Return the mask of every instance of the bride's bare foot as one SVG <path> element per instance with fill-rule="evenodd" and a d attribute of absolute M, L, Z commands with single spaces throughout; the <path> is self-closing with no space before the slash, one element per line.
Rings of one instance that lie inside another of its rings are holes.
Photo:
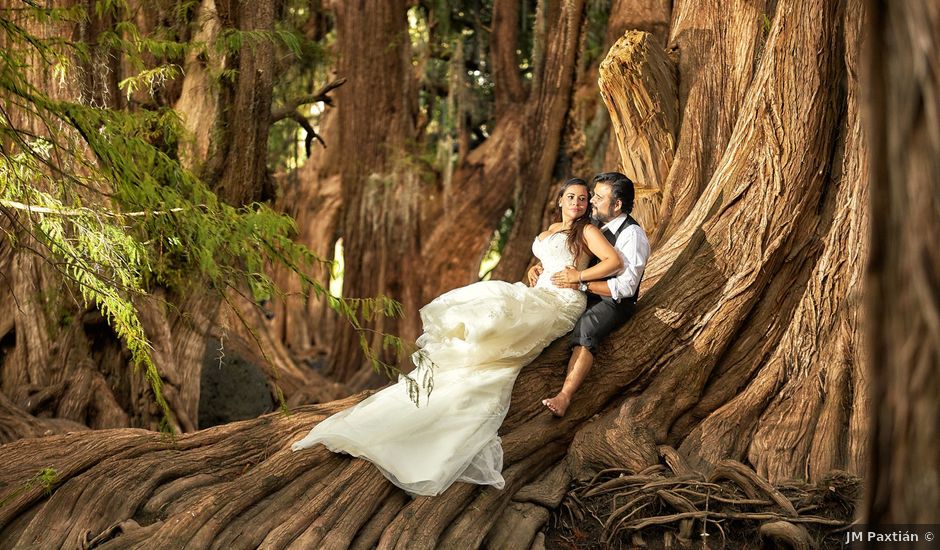
<path fill-rule="evenodd" d="M 570 398 L 563 393 L 560 393 L 551 398 L 542 400 L 542 404 L 546 406 L 555 416 L 560 417 L 564 416 L 568 407 L 570 404 Z"/>

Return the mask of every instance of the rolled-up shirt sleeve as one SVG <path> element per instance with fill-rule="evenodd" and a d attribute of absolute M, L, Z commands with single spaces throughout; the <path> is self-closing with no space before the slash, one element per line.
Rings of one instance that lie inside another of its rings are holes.
<path fill-rule="evenodd" d="M 631 297 L 635 295 L 645 269 L 650 252 L 649 243 L 644 231 L 638 225 L 632 225 L 624 230 L 618 237 L 615 247 L 623 260 L 624 267 L 621 273 L 608 279 L 607 282 L 612 298 L 618 301 L 623 298 Z"/>

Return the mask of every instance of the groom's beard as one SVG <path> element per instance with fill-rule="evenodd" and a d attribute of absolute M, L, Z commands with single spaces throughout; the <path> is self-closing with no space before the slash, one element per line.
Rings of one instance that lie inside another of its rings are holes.
<path fill-rule="evenodd" d="M 596 222 L 595 225 L 602 226 L 615 218 L 621 214 L 612 211 L 607 215 L 598 210 L 595 210 L 592 215 L 592 221 Z"/>

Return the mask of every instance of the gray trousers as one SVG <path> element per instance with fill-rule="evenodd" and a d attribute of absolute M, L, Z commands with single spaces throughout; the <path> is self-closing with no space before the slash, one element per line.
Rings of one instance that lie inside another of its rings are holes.
<path fill-rule="evenodd" d="M 634 313 L 636 306 L 635 302 L 629 298 L 622 299 L 619 304 L 611 298 L 593 295 L 588 297 L 587 308 L 577 322 L 569 338 L 569 347 L 584 346 L 594 355 L 596 354 L 596 347 L 609 333 L 623 325 Z"/>

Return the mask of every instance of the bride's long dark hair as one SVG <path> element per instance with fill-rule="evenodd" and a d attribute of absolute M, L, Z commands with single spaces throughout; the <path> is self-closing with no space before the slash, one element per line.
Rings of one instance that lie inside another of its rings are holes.
<path fill-rule="evenodd" d="M 590 224 L 593 210 L 589 200 L 584 214 L 572 222 L 566 241 L 567 246 L 570 252 L 575 256 L 576 260 L 581 258 L 585 254 L 591 254 L 584 240 L 584 230 L 586 226 Z M 561 199 L 568 188 L 572 186 L 582 186 L 586 188 L 590 194 L 590 189 L 586 181 L 580 178 L 570 178 L 563 183 L 555 199 L 556 209 L 558 221 L 563 221 L 560 203 Z"/>

